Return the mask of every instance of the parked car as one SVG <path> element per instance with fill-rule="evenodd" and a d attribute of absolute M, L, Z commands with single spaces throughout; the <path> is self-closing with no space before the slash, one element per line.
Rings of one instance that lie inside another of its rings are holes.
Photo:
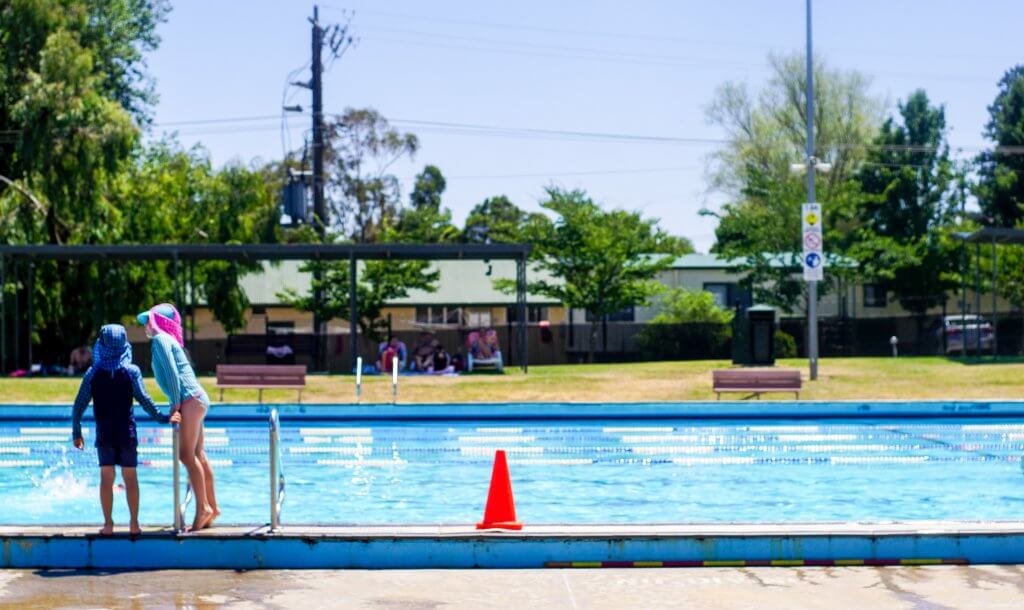
<path fill-rule="evenodd" d="M 991 351 L 994 338 L 993 326 L 983 317 L 973 314 L 965 315 L 949 315 L 945 316 L 936 331 L 940 347 L 945 344 L 945 354 L 949 355 L 963 352 L 965 338 L 967 352 L 979 350 L 979 332 L 980 334 L 980 351 Z"/>

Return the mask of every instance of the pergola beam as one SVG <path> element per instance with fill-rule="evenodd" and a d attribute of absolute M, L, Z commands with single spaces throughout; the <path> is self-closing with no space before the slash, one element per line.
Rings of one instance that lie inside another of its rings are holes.
<path fill-rule="evenodd" d="M 0 256 L 32 260 L 170 260 L 221 260 L 225 261 L 292 260 L 346 260 L 352 258 L 359 260 L 479 260 L 490 259 L 517 260 L 530 254 L 531 246 L 527 244 L 267 244 L 161 244 L 157 245 L 28 245 L 0 246 Z"/>

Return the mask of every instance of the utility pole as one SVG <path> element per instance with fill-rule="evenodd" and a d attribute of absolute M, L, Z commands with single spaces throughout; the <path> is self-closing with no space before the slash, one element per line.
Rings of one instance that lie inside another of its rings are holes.
<path fill-rule="evenodd" d="M 312 22 L 312 54 L 311 58 L 312 74 L 311 82 L 312 96 L 312 145 L 313 159 L 312 184 L 314 204 L 314 226 L 322 241 L 325 236 L 328 222 L 324 195 L 323 162 L 324 146 L 323 135 L 324 127 L 323 123 L 322 88 L 322 51 L 324 31 L 319 22 L 318 13 L 318 6 L 314 5 Z"/>
<path fill-rule="evenodd" d="M 311 177 L 314 203 L 314 212 L 313 225 L 322 243 L 325 239 L 328 221 L 324 195 L 323 157 L 324 151 L 323 130 L 322 83 L 322 62 L 323 30 L 319 22 L 318 6 L 314 4 L 312 20 L 311 64 L 312 74 L 310 85 L 312 90 L 312 138 L 313 168 Z M 313 279 L 316 287 L 314 291 L 314 307 L 313 326 L 315 355 L 314 360 L 317 369 L 323 369 L 323 338 L 325 322 L 318 313 L 323 301 L 322 272 L 318 267 L 314 272 Z"/>
<path fill-rule="evenodd" d="M 812 0 L 806 0 L 806 86 L 807 108 L 806 112 L 807 134 L 806 152 L 807 160 L 807 203 L 815 203 L 815 176 L 817 169 L 817 163 L 814 150 L 814 101 L 812 35 Z M 818 330 L 817 307 L 817 281 L 811 279 L 808 283 L 808 352 L 810 375 L 810 380 L 816 380 L 818 376 Z"/>

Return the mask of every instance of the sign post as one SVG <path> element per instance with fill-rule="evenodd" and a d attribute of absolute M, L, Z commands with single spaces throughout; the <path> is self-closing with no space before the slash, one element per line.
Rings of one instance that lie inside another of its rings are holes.
<path fill-rule="evenodd" d="M 810 282 L 823 281 L 823 241 L 821 207 L 820 203 L 805 203 L 802 207 L 802 240 L 803 244 L 802 261 L 804 280 Z"/>
<path fill-rule="evenodd" d="M 824 265 L 823 246 L 822 216 L 820 203 L 803 203 L 802 210 L 802 257 L 803 276 L 808 285 L 808 356 L 810 367 L 810 380 L 817 380 L 818 367 L 817 289 L 817 283 L 823 280 L 823 269 Z M 815 168 L 809 163 L 809 175 L 813 176 Z"/>

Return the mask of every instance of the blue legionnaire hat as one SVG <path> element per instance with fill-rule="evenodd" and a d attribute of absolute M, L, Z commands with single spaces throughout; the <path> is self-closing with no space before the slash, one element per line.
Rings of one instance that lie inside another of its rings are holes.
<path fill-rule="evenodd" d="M 93 349 L 93 366 L 99 369 L 113 371 L 132 363 L 132 348 L 127 339 L 126 329 L 121 324 L 109 324 L 103 326 Z"/>

